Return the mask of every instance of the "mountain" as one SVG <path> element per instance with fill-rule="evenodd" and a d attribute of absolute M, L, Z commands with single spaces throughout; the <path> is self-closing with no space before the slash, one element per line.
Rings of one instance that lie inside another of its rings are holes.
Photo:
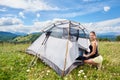
<path fill-rule="evenodd" d="M 120 33 L 116 32 L 109 32 L 105 33 L 97 34 L 97 37 L 99 38 L 106 39 L 104 38 L 111 40 L 109 41 L 114 41 L 116 38 L 116 36 L 120 35 Z"/>
<path fill-rule="evenodd" d="M 116 37 L 115 35 L 97 35 L 98 38 L 107 39 L 111 41 L 113 41 L 117 38 Z"/>
<path fill-rule="evenodd" d="M 120 35 L 120 32 L 109 32 L 105 33 L 98 34 L 100 35 L 113 35 L 111 36 L 115 35 L 114 36 Z"/>
<path fill-rule="evenodd" d="M 17 43 L 24 42 L 32 42 L 36 40 L 41 34 L 40 32 L 36 32 L 29 34 L 18 32 L 13 33 L 9 32 L 6 32 L 0 31 L 0 41 L 4 41 L 7 42 L 5 41 L 14 42 L 19 42 Z M 97 37 L 100 39 L 108 39 L 112 41 L 113 41 L 117 38 L 115 37 L 119 35 L 119 33 L 111 32 L 107 33 L 97 34 Z"/>
<path fill-rule="evenodd" d="M 41 34 L 42 33 L 37 33 L 39 32 L 29 34 L 17 32 L 13 33 L 9 32 L 0 31 L 0 41 L 9 42 L 7 41 L 12 42 L 19 42 L 17 43 L 22 42 L 32 42 L 38 38 Z"/>
<path fill-rule="evenodd" d="M 15 32 L 13 33 L 20 36 L 24 36 L 28 34 L 27 33 L 21 32 Z"/>
<path fill-rule="evenodd" d="M 16 36 L 17 38 L 17 35 L 9 32 L 6 32 L 0 31 L 0 41 L 9 41 L 15 38 Z"/>

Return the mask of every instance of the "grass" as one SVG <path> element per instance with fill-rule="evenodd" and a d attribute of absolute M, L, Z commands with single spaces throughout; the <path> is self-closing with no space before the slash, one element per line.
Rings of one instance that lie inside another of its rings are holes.
<path fill-rule="evenodd" d="M 50 67 L 46 65 L 40 60 L 38 60 L 36 65 L 30 70 L 26 67 L 28 67 L 28 65 L 33 58 L 33 56 L 25 53 L 25 49 L 31 44 L 16 44 L 18 45 L 6 43 L 2 44 L 0 44 L 0 80 L 120 80 L 120 42 L 101 42 L 99 43 L 100 53 L 103 57 L 104 58 L 102 70 L 100 71 L 96 70 L 95 68 L 91 67 L 88 65 L 81 66 L 73 70 L 71 73 L 64 77 L 63 78 L 57 75 L 55 71 L 50 68 Z"/>

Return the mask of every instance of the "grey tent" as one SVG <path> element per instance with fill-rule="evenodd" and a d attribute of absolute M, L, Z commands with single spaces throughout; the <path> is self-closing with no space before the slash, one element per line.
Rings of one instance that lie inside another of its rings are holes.
<path fill-rule="evenodd" d="M 79 23 L 72 21 L 66 20 L 62 20 L 60 21 L 56 21 L 52 23 L 48 26 L 43 29 L 42 32 L 43 32 L 41 36 L 34 42 L 32 44 L 29 48 L 28 46 L 27 53 L 34 55 L 37 55 L 37 57 L 44 61 L 44 62 L 57 72 L 60 76 L 64 76 L 71 72 L 71 71 L 79 65 L 76 61 L 76 58 L 79 57 L 81 51 L 86 50 L 88 49 L 90 42 L 88 38 L 88 36 L 85 28 Z"/>

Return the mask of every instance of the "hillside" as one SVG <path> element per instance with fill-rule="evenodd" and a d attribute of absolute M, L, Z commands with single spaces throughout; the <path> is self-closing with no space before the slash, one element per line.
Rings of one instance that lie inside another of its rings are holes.
<path fill-rule="evenodd" d="M 3 42 L 10 42 L 21 43 L 28 42 L 32 42 L 38 38 L 41 34 L 42 33 L 30 33 L 32 34 L 19 33 L 20 32 L 16 33 L 6 32 L 0 31 L 0 41 Z"/>
<path fill-rule="evenodd" d="M 13 39 L 12 42 L 24 43 L 25 42 L 32 42 L 36 40 L 41 34 L 42 33 L 35 33 L 33 34 L 29 34 L 24 36 L 20 36 Z"/>
<path fill-rule="evenodd" d="M 0 41 L 9 41 L 15 38 L 16 36 L 17 38 L 17 35 L 9 32 L 6 32 L 0 31 Z"/>

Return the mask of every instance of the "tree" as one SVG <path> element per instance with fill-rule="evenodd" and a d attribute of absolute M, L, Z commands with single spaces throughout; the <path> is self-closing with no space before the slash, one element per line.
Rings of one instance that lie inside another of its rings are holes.
<path fill-rule="evenodd" d="M 116 41 L 120 41 L 120 35 L 116 37 Z"/>
<path fill-rule="evenodd" d="M 99 41 L 110 41 L 110 39 L 106 38 L 98 38 Z"/>

